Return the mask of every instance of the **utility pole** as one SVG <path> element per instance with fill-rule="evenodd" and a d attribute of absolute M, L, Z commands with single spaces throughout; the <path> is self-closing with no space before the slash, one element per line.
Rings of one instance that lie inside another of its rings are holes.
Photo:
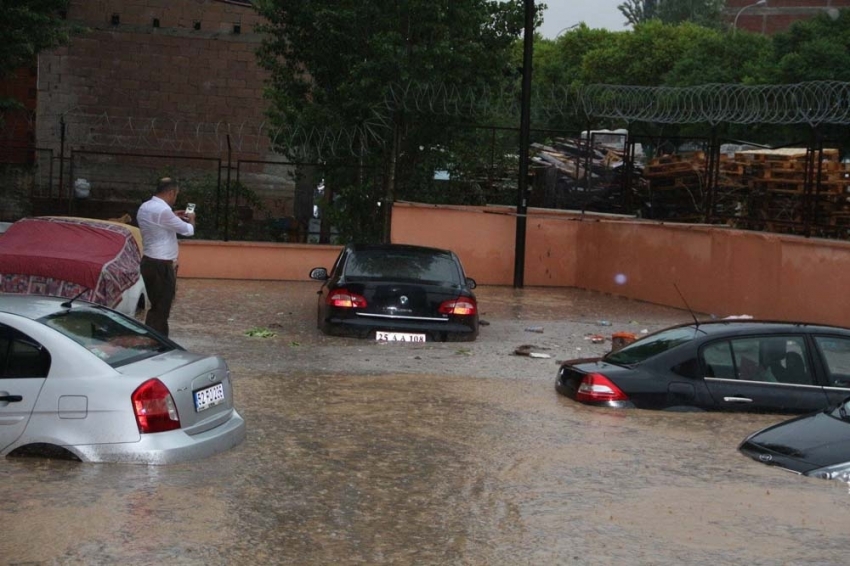
<path fill-rule="evenodd" d="M 519 146 L 519 171 L 516 222 L 516 233 L 514 279 L 514 288 L 522 288 L 524 284 L 524 270 L 526 241 L 528 181 L 529 167 L 530 121 L 531 86 L 533 50 L 533 34 L 535 11 L 534 0 L 525 0 L 524 48 L 523 53 L 520 136 Z"/>

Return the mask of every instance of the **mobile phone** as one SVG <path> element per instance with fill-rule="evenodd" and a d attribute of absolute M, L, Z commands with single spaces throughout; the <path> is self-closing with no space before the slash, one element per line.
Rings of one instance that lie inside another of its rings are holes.
<path fill-rule="evenodd" d="M 186 207 L 185 211 L 187 214 L 192 213 L 194 213 L 195 209 L 195 203 L 188 203 Z"/>

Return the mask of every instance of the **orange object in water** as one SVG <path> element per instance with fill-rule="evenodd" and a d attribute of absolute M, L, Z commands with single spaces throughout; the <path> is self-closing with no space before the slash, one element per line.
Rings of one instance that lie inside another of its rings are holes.
<path fill-rule="evenodd" d="M 629 344 L 636 340 L 635 334 L 627 332 L 617 332 L 612 334 L 612 351 L 616 351 Z"/>

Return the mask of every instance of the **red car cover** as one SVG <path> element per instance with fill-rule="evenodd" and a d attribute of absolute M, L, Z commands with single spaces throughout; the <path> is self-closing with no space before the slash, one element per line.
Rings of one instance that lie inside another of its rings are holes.
<path fill-rule="evenodd" d="M 71 218 L 27 218 L 15 222 L 0 238 L 0 292 L 51 295 L 71 298 L 83 293 L 80 298 L 114 308 L 121 300 L 123 293 L 137 282 L 140 276 L 139 268 L 141 252 L 130 228 L 113 223 Z"/>

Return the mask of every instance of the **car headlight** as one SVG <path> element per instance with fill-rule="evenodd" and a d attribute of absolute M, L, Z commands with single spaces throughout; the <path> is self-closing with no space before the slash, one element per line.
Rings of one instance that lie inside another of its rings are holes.
<path fill-rule="evenodd" d="M 821 479 L 836 480 L 847 482 L 850 482 L 850 462 L 846 462 L 840 464 L 819 468 L 805 473 L 804 475 L 811 477 L 816 477 Z"/>

